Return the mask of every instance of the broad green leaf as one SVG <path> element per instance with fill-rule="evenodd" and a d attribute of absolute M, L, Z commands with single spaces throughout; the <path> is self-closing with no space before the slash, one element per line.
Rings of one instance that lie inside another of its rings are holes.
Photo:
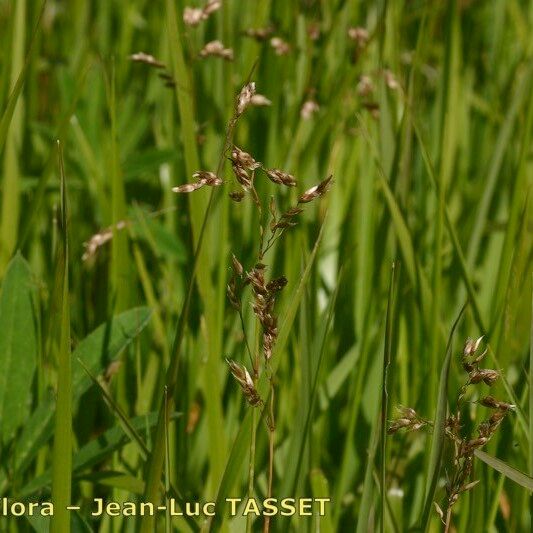
<path fill-rule="evenodd" d="M 9 264 L 0 295 L 0 443 L 8 441 L 27 418 L 31 403 L 31 392 L 33 377 L 35 372 L 38 349 L 36 325 L 36 312 L 34 298 L 34 283 L 28 263 L 18 253 Z"/>
<path fill-rule="evenodd" d="M 114 451 L 118 450 L 130 441 L 120 426 L 114 426 L 99 436 L 90 441 L 74 454 L 72 467 L 73 473 L 78 473 L 95 465 L 111 455 Z M 31 480 L 20 492 L 20 497 L 25 498 L 49 486 L 51 479 L 51 472 L 48 471 L 37 478 Z M 150 428 L 157 422 L 157 413 L 152 413 L 146 416 L 140 416 L 131 420 L 131 424 L 136 431 L 140 431 L 147 427 Z"/>
<path fill-rule="evenodd" d="M 85 338 L 77 347 L 72 355 L 73 363 L 72 391 L 74 407 L 91 385 L 91 381 L 77 360 L 82 360 L 93 373 L 100 374 L 106 364 L 116 359 L 123 350 L 146 326 L 151 316 L 151 309 L 144 307 L 139 307 L 127 311 L 116 316 L 107 323 L 103 324 Z M 51 394 L 34 412 L 29 419 L 20 438 L 15 451 L 14 468 L 19 472 L 24 470 L 35 455 L 40 446 L 44 444 L 51 436 L 52 428 L 51 424 L 55 407 L 55 401 Z"/>

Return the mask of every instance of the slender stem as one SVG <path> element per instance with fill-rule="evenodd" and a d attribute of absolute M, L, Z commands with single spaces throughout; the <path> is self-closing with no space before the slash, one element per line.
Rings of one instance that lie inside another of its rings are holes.
<path fill-rule="evenodd" d="M 248 489 L 248 499 L 254 498 L 254 484 L 255 462 L 256 431 L 256 425 L 257 409 L 252 409 L 252 420 L 250 440 L 249 474 Z M 246 533 L 250 533 L 252 530 L 252 513 L 248 513 L 247 517 L 246 526 Z"/>
<path fill-rule="evenodd" d="M 271 498 L 272 496 L 273 475 L 274 453 L 275 422 L 274 413 L 274 397 L 275 391 L 272 377 L 270 377 L 270 398 L 268 427 L 269 439 L 269 462 L 268 485 L 268 489 L 267 498 Z M 270 530 L 270 516 L 265 516 L 263 532 L 268 533 Z"/>
<path fill-rule="evenodd" d="M 448 506 L 447 512 L 446 515 L 446 520 L 445 524 L 444 533 L 448 533 L 450 529 L 451 526 L 452 510 L 451 506 Z"/>

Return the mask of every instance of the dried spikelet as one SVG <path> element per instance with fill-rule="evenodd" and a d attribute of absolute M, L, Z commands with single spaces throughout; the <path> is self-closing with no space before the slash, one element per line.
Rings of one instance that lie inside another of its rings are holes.
<path fill-rule="evenodd" d="M 476 340 L 470 339 L 470 338 L 466 340 L 463 351 L 464 356 L 470 356 L 474 355 L 478 348 L 483 338 L 483 335 Z"/>
<path fill-rule="evenodd" d="M 307 100 L 302 106 L 300 113 L 301 117 L 305 120 L 309 120 L 314 114 L 318 112 L 320 108 L 317 102 L 313 100 Z"/>
<path fill-rule="evenodd" d="M 194 183 L 189 183 L 178 186 L 172 188 L 172 191 L 178 193 L 189 193 L 195 191 L 199 189 L 205 185 L 205 183 L 199 182 L 192 182 Z"/>
<path fill-rule="evenodd" d="M 359 79 L 357 86 L 357 91 L 358 95 L 362 97 L 366 97 L 370 95 L 374 92 L 374 85 L 372 79 L 367 75 L 362 75 Z"/>
<path fill-rule="evenodd" d="M 226 294 L 229 301 L 232 307 L 238 311 L 241 309 L 241 302 L 238 296 L 237 291 L 236 277 L 232 276 L 227 286 Z"/>
<path fill-rule="evenodd" d="M 386 69 L 383 72 L 383 74 L 387 87 L 392 90 L 398 90 L 400 86 L 398 81 L 394 74 L 390 71 L 390 70 Z"/>
<path fill-rule="evenodd" d="M 291 49 L 289 44 L 284 40 L 280 37 L 272 37 L 270 40 L 270 45 L 275 50 L 276 55 L 280 56 L 287 55 Z"/>
<path fill-rule="evenodd" d="M 350 27 L 348 30 L 348 36 L 351 40 L 355 42 L 360 49 L 364 48 L 368 42 L 369 38 L 369 33 L 367 29 L 362 27 Z"/>
<path fill-rule="evenodd" d="M 270 100 L 263 95 L 259 94 L 255 94 L 251 97 L 250 104 L 250 105 L 260 107 L 265 106 L 269 106 L 273 103 Z"/>
<path fill-rule="evenodd" d="M 242 265 L 238 260 L 234 254 L 232 254 L 232 266 L 235 273 L 237 276 L 242 277 L 244 270 Z"/>
<path fill-rule="evenodd" d="M 214 173 L 209 171 L 198 171 L 193 174 L 193 178 L 197 178 L 198 181 L 203 183 L 209 186 L 219 186 L 223 184 L 223 180 Z"/>
<path fill-rule="evenodd" d="M 183 13 L 183 21 L 186 26 L 194 27 L 200 24 L 205 18 L 204 12 L 202 8 L 185 7 Z"/>
<path fill-rule="evenodd" d="M 294 176 L 279 169 L 266 169 L 265 171 L 270 180 L 275 183 L 279 185 L 283 185 L 291 187 L 296 186 L 297 182 Z"/>
<path fill-rule="evenodd" d="M 245 169 L 254 170 L 261 167 L 261 163 L 257 162 L 249 153 L 242 150 L 235 145 L 231 153 L 231 159 L 233 163 Z"/>
<path fill-rule="evenodd" d="M 233 162 L 231 166 L 237 181 L 246 191 L 250 191 L 252 188 L 252 178 L 244 168 Z"/>
<path fill-rule="evenodd" d="M 311 22 L 308 27 L 307 30 L 307 34 L 310 40 L 315 41 L 319 39 L 320 35 L 320 24 L 317 22 Z"/>
<path fill-rule="evenodd" d="M 203 10 L 206 16 L 210 15 L 214 12 L 220 9 L 222 5 L 222 0 L 210 0 L 206 5 Z"/>
<path fill-rule="evenodd" d="M 245 195 L 242 191 L 233 191 L 229 193 L 230 200 L 231 198 L 233 201 L 238 203 L 241 202 Z"/>
<path fill-rule="evenodd" d="M 178 193 L 189 193 L 197 190 L 204 186 L 219 186 L 223 184 L 223 180 L 214 173 L 209 171 L 197 171 L 192 176 L 198 180 L 196 182 L 184 184 L 176 187 L 172 187 L 172 191 Z"/>
<path fill-rule="evenodd" d="M 497 371 L 490 369 L 475 369 L 470 372 L 469 376 L 470 380 L 469 379 L 469 384 L 476 384 L 482 381 L 487 385 L 490 386 L 499 378 L 499 374 Z"/>
<path fill-rule="evenodd" d="M 272 26 L 261 28 L 251 28 L 247 29 L 243 32 L 245 36 L 250 37 L 258 41 L 264 41 L 268 39 L 272 35 L 274 31 L 274 27 Z"/>
<path fill-rule="evenodd" d="M 210 56 L 219 57 L 224 59 L 228 61 L 232 61 L 234 57 L 233 49 L 229 48 L 225 48 L 222 42 L 218 40 L 213 40 L 215 41 L 208 42 L 199 53 L 200 57 L 205 58 Z"/>
<path fill-rule="evenodd" d="M 263 404 L 263 403 L 256 389 L 253 381 L 246 367 L 235 362 L 229 359 L 226 359 L 232 374 L 242 388 L 245 397 L 249 404 L 255 407 Z"/>
<path fill-rule="evenodd" d="M 143 52 L 139 52 L 129 56 L 129 59 L 135 62 L 143 63 L 155 68 L 165 68 L 165 64 L 157 60 L 153 55 L 147 54 Z"/>
<path fill-rule="evenodd" d="M 110 227 L 94 235 L 87 241 L 83 243 L 84 251 L 82 257 L 82 261 L 87 261 L 92 259 L 96 256 L 98 249 L 113 238 L 113 227 Z M 124 229 L 127 225 L 127 221 L 120 221 L 114 226 L 115 230 L 120 230 Z"/>
<path fill-rule="evenodd" d="M 510 404 L 502 401 L 497 400 L 491 396 L 486 396 L 479 401 L 480 404 L 484 406 L 489 408 L 503 410 L 503 411 L 514 410 L 517 408 L 514 404 Z"/>
<path fill-rule="evenodd" d="M 288 281 L 285 276 L 280 276 L 282 277 L 276 278 L 267 283 L 266 288 L 269 293 L 279 292 L 280 291 L 287 285 Z"/>
<path fill-rule="evenodd" d="M 272 357 L 273 348 L 278 337 L 277 318 L 274 313 L 275 297 L 276 293 L 280 291 L 287 285 L 287 279 L 283 276 L 274 279 L 267 283 L 264 275 L 266 266 L 259 262 L 251 271 L 246 273 L 246 283 L 251 285 L 254 298 L 252 306 L 254 313 L 258 318 L 263 328 L 263 351 L 266 362 Z"/>
<path fill-rule="evenodd" d="M 202 8 L 197 8 L 185 7 L 183 14 L 183 20 L 185 25 L 192 27 L 198 26 L 202 21 L 207 20 L 212 13 L 216 11 L 220 8 L 222 4 L 221 0 L 211 0 Z"/>
<path fill-rule="evenodd" d="M 303 203 L 307 203 L 312 201 L 324 195 L 328 190 L 331 184 L 332 176 L 330 176 L 324 180 L 317 185 L 305 191 L 300 197 L 298 201 L 299 204 Z"/>
<path fill-rule="evenodd" d="M 256 87 L 255 82 L 250 82 L 244 86 L 241 90 L 237 100 L 237 116 L 241 115 L 251 103 L 253 97 L 256 93 Z"/>
<path fill-rule="evenodd" d="M 420 417 L 415 410 L 409 407 L 399 406 L 397 409 L 400 416 L 396 419 L 392 420 L 387 430 L 387 434 L 393 434 L 402 429 L 409 431 L 416 431 L 427 425 L 431 425 L 432 423 Z"/>

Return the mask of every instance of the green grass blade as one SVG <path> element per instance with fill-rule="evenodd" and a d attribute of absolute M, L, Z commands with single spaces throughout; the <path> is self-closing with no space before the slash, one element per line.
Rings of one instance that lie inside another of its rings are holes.
<path fill-rule="evenodd" d="M 466 303 L 461 310 L 452 327 L 448 339 L 445 358 L 442 366 L 439 383 L 438 396 L 438 402 L 436 408 L 431 443 L 429 464 L 427 473 L 425 493 L 425 501 L 420 519 L 420 526 L 422 531 L 427 531 L 430 520 L 430 514 L 432 510 L 434 497 L 441 468 L 442 457 L 445 437 L 444 433 L 445 429 L 445 423 L 447 412 L 447 404 L 448 380 L 453 350 L 453 335 L 466 307 Z"/>
<path fill-rule="evenodd" d="M 31 37 L 27 54 L 21 70 L 9 96 L 6 108 L 4 111 L 0 120 L 0 152 L 1 152 L 5 144 L 8 132 L 15 109 L 23 87 L 26 80 L 28 68 L 32 55 L 36 38 L 41 28 L 41 22 L 46 4 L 46 0 L 44 0 L 42 4 L 39 16 Z"/>
<path fill-rule="evenodd" d="M 510 479 L 519 485 L 530 491 L 533 491 L 533 478 L 512 467 L 503 461 L 489 455 L 484 451 L 477 449 L 474 453 L 477 457 L 494 469 Z"/>
<path fill-rule="evenodd" d="M 532 293 L 531 312 L 532 312 L 530 328 L 530 339 L 528 380 L 529 382 L 529 454 L 528 459 L 529 473 L 530 477 L 533 477 L 533 286 L 532 288 Z M 530 513 L 533 517 L 533 493 L 530 497 Z M 532 278 L 533 280 L 533 273 Z"/>
<path fill-rule="evenodd" d="M 310 482 L 312 494 L 314 498 L 330 498 L 330 494 L 328 481 L 324 474 L 321 470 L 315 469 L 310 472 Z M 334 530 L 330 513 L 328 511 L 331 505 L 327 504 L 324 516 L 316 515 L 316 525 L 314 525 L 314 531 L 319 531 L 323 533 L 333 533 Z"/>
<path fill-rule="evenodd" d="M 308 436 L 310 431 L 314 409 L 316 401 L 320 374 L 326 346 L 326 342 L 333 315 L 338 292 L 341 284 L 340 279 L 336 289 L 331 297 L 320 326 L 313 341 L 313 345 L 317 351 L 317 356 L 310 358 L 317 361 L 313 369 L 309 399 L 301 404 L 305 408 L 299 410 L 296 419 L 305 421 L 303 427 L 303 431 L 296 432 L 293 436 L 287 457 L 288 465 L 284 473 L 282 484 L 280 490 L 280 494 L 296 494 L 297 485 L 300 479 L 305 449 L 308 442 Z"/>
<path fill-rule="evenodd" d="M 70 514 L 67 508 L 71 502 L 71 478 L 73 439 L 72 426 L 72 385 L 70 339 L 69 268 L 68 256 L 69 244 L 69 215 L 67 201 L 66 180 L 64 172 L 62 150 L 58 141 L 60 174 L 61 182 L 61 201 L 59 225 L 60 235 L 56 264 L 57 270 L 56 279 L 58 283 L 57 291 L 60 295 L 61 307 L 59 341 L 57 361 L 58 368 L 57 391 L 57 398 L 53 452 L 52 481 L 52 500 L 55 512 L 51 520 L 50 533 L 70 533 Z"/>
<path fill-rule="evenodd" d="M 392 265 L 387 304 L 385 337 L 383 358 L 382 377 L 381 418 L 380 449 L 381 447 L 380 473 L 380 487 L 381 491 L 380 508 L 380 529 L 382 533 L 384 532 L 385 524 L 386 496 L 387 492 L 386 483 L 386 464 L 387 442 L 387 435 L 388 397 L 388 372 L 391 364 L 393 335 L 394 301 L 396 274 L 396 266 L 394 262 Z"/>

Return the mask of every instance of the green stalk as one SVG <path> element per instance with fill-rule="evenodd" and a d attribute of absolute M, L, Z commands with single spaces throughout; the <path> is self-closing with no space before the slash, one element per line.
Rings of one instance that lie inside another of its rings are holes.
<path fill-rule="evenodd" d="M 18 230 L 20 210 L 20 187 L 21 173 L 19 163 L 19 156 L 22 146 L 24 123 L 24 104 L 22 96 L 19 96 L 13 109 L 10 128 L 7 132 L 3 167 L 2 212 L 0 224 L 0 275 L 2 274 L 15 248 L 18 236 Z M 12 59 L 11 68 L 11 88 L 13 92 L 17 86 L 19 72 L 24 73 L 24 52 L 26 28 L 26 0 L 21 0 L 15 3 L 14 14 L 14 27 L 11 54 Z"/>
<path fill-rule="evenodd" d="M 392 264 L 386 315 L 386 323 L 382 375 L 381 417 L 381 443 L 380 481 L 381 489 L 380 514 L 380 532 L 384 533 L 385 529 L 386 489 L 386 456 L 387 434 L 388 396 L 388 371 L 391 363 L 393 332 L 394 296 L 396 274 L 395 271 L 395 263 Z"/>
<path fill-rule="evenodd" d="M 60 230 L 60 236 L 56 261 L 56 276 L 57 290 L 61 297 L 61 313 L 59 343 L 57 363 L 58 367 L 57 382 L 57 398 L 53 452 L 52 481 L 52 501 L 54 505 L 54 514 L 51 520 L 50 533 L 70 533 L 70 513 L 66 507 L 70 505 L 71 495 L 71 475 L 73 438 L 72 431 L 71 367 L 70 346 L 70 315 L 68 273 L 68 213 L 66 183 L 61 146 L 58 141 L 60 173 L 61 177 L 61 200 L 59 226 Z"/>

